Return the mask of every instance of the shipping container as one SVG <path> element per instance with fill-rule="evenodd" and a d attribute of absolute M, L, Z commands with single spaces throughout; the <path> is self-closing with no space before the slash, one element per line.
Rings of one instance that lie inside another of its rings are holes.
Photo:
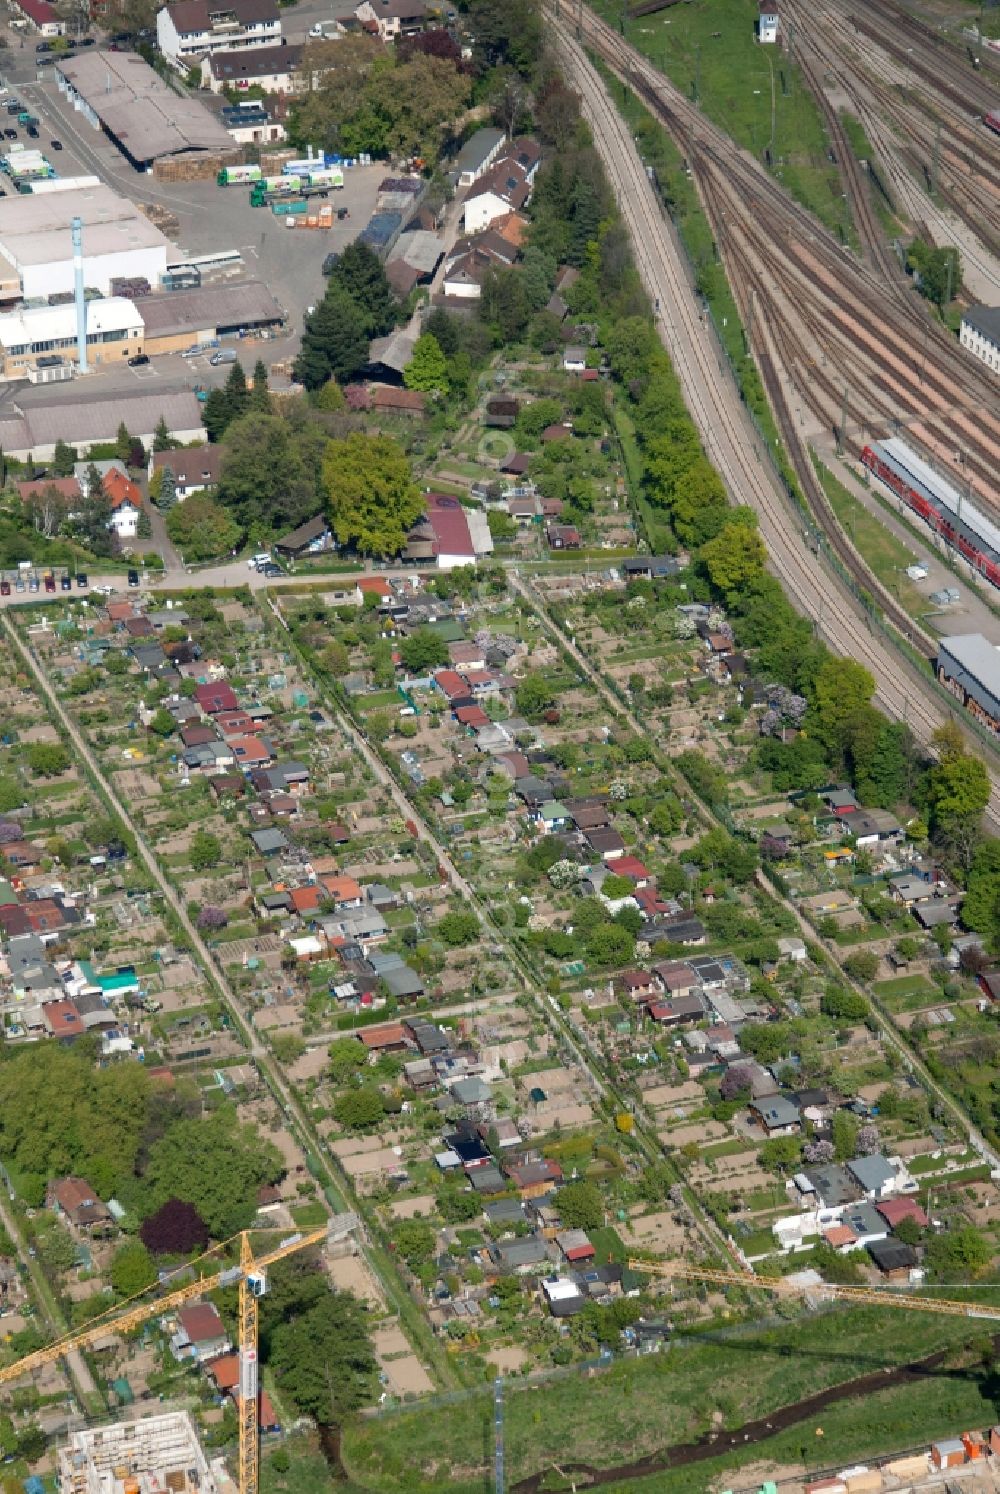
<path fill-rule="evenodd" d="M 306 214 L 308 210 L 308 203 L 300 198 L 278 200 L 271 203 L 271 212 L 277 216 L 284 216 Z"/>
<path fill-rule="evenodd" d="M 242 164 L 224 167 L 217 173 L 217 184 L 224 187 L 234 185 L 248 185 L 261 181 L 262 171 L 259 165 Z"/>

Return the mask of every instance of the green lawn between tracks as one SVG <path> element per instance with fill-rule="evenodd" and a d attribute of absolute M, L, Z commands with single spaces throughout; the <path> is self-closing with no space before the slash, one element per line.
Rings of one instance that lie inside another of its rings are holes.
<path fill-rule="evenodd" d="M 761 160 L 770 147 L 773 172 L 788 190 L 846 243 L 857 242 L 837 166 L 828 159 L 829 143 L 820 111 L 794 63 L 778 48 L 758 45 L 754 36 L 758 10 L 756 0 L 694 0 L 690 3 L 626 22 L 625 36 L 669 76 L 689 98 L 697 98 L 706 115 Z M 623 0 L 592 0 L 595 10 L 619 27 Z"/>
<path fill-rule="evenodd" d="M 744 1325 L 710 1341 L 696 1336 L 677 1340 L 664 1353 L 620 1363 L 587 1379 L 577 1372 L 534 1386 L 509 1380 L 505 1397 L 507 1484 L 565 1463 L 612 1468 L 699 1438 L 712 1428 L 712 1415 L 721 1410 L 728 1430 L 834 1385 L 947 1348 L 956 1351 L 946 1366 L 927 1379 L 828 1407 L 822 1416 L 823 1438 L 816 1438 L 815 1424 L 799 1425 L 741 1453 L 641 1480 L 643 1494 L 704 1489 L 721 1468 L 764 1458 L 799 1462 L 806 1444 L 811 1468 L 924 1442 L 930 1437 L 992 1423 L 995 1414 L 981 1357 L 989 1324 L 891 1309 L 835 1309 L 774 1327 Z M 479 1494 L 492 1484 L 492 1394 L 488 1389 L 448 1404 L 431 1403 L 352 1423 L 343 1434 L 343 1457 L 352 1488 L 384 1494 Z M 612 1487 L 637 1488 L 634 1478 Z"/>

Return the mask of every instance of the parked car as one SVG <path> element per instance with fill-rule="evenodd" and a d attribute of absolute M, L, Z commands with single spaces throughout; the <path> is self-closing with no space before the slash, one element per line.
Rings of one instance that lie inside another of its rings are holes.
<path fill-rule="evenodd" d="M 8 127 L 3 132 L 5 138 L 10 141 L 17 140 L 17 131 L 15 128 Z"/>
<path fill-rule="evenodd" d="M 11 596 L 11 584 L 8 580 L 4 580 L 0 581 L 0 596 Z"/>
<path fill-rule="evenodd" d="M 72 579 L 71 575 L 67 573 L 60 578 L 60 586 L 61 590 L 66 591 L 72 590 Z"/>
<path fill-rule="evenodd" d="M 150 360 L 149 356 L 143 353 L 131 356 L 127 361 L 129 367 L 135 367 L 143 366 L 149 364 Z"/>
<path fill-rule="evenodd" d="M 134 569 L 129 569 L 127 576 L 128 587 L 138 587 L 140 583 L 140 580 L 138 571 Z"/>
<path fill-rule="evenodd" d="M 84 572 L 77 573 L 76 582 L 78 589 L 86 589 L 89 584 L 88 574 Z"/>
<path fill-rule="evenodd" d="M 39 131 L 37 127 L 29 124 L 26 128 L 26 132 L 29 138 L 35 139 L 39 138 Z"/>
<path fill-rule="evenodd" d="M 280 566 L 271 561 L 259 568 L 259 574 L 268 577 L 279 577 L 284 574 Z"/>
<path fill-rule="evenodd" d="M 47 593 L 51 593 L 56 591 L 56 579 L 54 575 L 46 574 L 44 578 L 44 588 Z"/>
<path fill-rule="evenodd" d="M 32 576 L 29 581 L 28 586 L 28 590 L 31 592 L 36 592 L 40 590 L 40 582 L 38 576 Z"/>
<path fill-rule="evenodd" d="M 53 138 L 50 142 L 51 148 L 55 151 L 63 151 L 63 146 L 60 140 Z"/>
<path fill-rule="evenodd" d="M 36 45 L 36 53 L 48 53 L 52 51 L 51 43 L 43 41 Z"/>

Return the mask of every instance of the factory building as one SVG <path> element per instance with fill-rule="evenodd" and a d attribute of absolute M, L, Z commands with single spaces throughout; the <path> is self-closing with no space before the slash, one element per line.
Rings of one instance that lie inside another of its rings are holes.
<path fill-rule="evenodd" d="M 59 439 L 75 447 L 82 457 L 94 446 L 113 440 L 122 421 L 147 450 L 151 449 L 158 422 L 163 419 L 171 436 L 184 445 L 206 441 L 202 406 L 192 390 L 157 382 L 155 391 L 122 389 L 101 393 L 100 386 L 74 385 L 67 389 L 19 388 L 13 398 L 0 406 L 0 446 L 6 455 L 22 460 L 51 461 Z"/>
<path fill-rule="evenodd" d="M 256 280 L 227 285 L 215 285 L 136 299 L 135 307 L 144 324 L 144 351 L 151 355 L 183 351 L 193 345 L 211 343 L 221 337 L 249 330 L 266 330 L 279 328 L 285 319 L 282 310 L 266 286 Z"/>
<path fill-rule="evenodd" d="M 58 1449 L 58 1494 L 152 1494 L 197 1494 L 235 1494 L 235 1488 L 219 1458 L 210 1464 L 200 1444 L 190 1414 L 186 1411 L 143 1417 L 138 1420 L 73 1431 L 67 1446 Z"/>
<path fill-rule="evenodd" d="M 991 731 L 1000 735 L 1000 650 L 979 633 L 941 638 L 938 646 L 937 667 L 938 679 L 961 701 L 972 715 Z"/>
<path fill-rule="evenodd" d="M 0 315 L 0 376 L 6 380 L 27 378 L 29 369 L 56 365 L 60 357 L 71 363 L 76 363 L 78 317 L 76 306 L 70 302 L 62 305 L 27 308 Z M 99 367 L 120 363 L 143 350 L 144 327 L 142 319 L 132 302 L 121 298 L 91 300 L 86 306 L 86 340 L 90 367 Z"/>
<path fill-rule="evenodd" d="M 16 279 L 20 298 L 28 300 L 74 291 L 74 272 L 70 227 L 73 217 L 80 217 L 83 227 L 84 281 L 87 288 L 108 295 L 112 278 L 143 279 L 156 286 L 165 272 L 171 244 L 131 203 L 103 185 L 74 191 L 0 198 L 0 288 Z"/>
<path fill-rule="evenodd" d="M 218 164 L 242 158 L 222 124 L 195 98 L 177 96 L 148 64 L 131 52 L 95 51 L 60 60 L 53 69 L 59 89 L 89 123 L 106 134 L 136 169 L 146 172 L 164 158 L 183 158 L 190 163 L 190 176 L 198 176 L 200 162 L 206 175 L 218 170 Z"/>

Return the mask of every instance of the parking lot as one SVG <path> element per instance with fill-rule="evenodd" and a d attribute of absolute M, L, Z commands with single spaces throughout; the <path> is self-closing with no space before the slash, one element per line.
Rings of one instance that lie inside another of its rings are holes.
<path fill-rule="evenodd" d="M 40 121 L 38 140 L 28 140 L 23 127 L 17 129 L 20 143 L 41 148 L 61 177 L 91 173 L 134 202 L 161 205 L 176 215 L 179 225 L 176 257 L 196 256 L 223 249 L 239 249 L 245 268 L 223 272 L 228 280 L 245 276 L 263 281 L 288 315 L 288 328 L 284 337 L 250 344 L 245 361 L 263 357 L 267 364 L 290 357 L 298 347 L 304 311 L 321 297 L 325 284 L 321 269 L 324 257 L 333 250 L 340 251 L 360 232 L 374 208 L 378 185 L 386 173 L 385 165 L 351 168 L 345 172 L 345 187 L 332 197 L 336 208 L 346 208 L 349 216 L 325 230 L 288 229 L 265 208 L 250 208 L 245 188 L 221 189 L 213 182 L 162 183 L 134 170 L 111 142 L 65 103 L 48 71 L 41 73 L 35 67 L 34 41 L 27 41 L 23 51 L 16 33 L 8 33 L 11 48 L 0 59 L 4 83 Z M 114 371 L 124 381 L 184 378 L 185 364 L 176 357 L 162 357 L 142 369 Z M 203 382 L 214 383 L 222 370 L 197 368 Z M 17 125 L 0 111 L 0 127 Z M 58 138 L 64 149 L 52 153 L 50 141 Z"/>

